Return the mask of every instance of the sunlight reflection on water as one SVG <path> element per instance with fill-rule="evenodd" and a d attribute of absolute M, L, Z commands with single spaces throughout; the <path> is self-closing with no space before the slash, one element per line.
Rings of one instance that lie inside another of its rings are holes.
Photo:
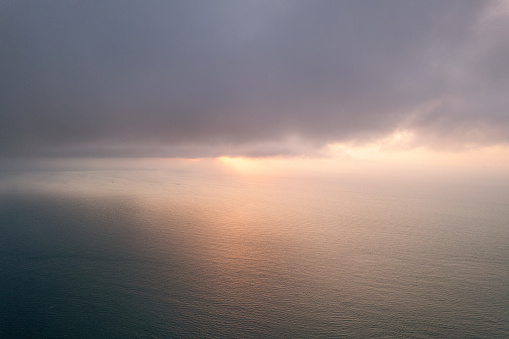
<path fill-rule="evenodd" d="M 396 180 L 384 182 L 362 178 L 270 178 L 217 175 L 171 171 L 46 171 L 3 175 L 0 216 L 3 233 L 1 293 L 6 305 L 1 313 L 2 333 L 8 336 L 69 334 L 128 336 L 307 337 L 314 336 L 405 336 L 429 337 L 452 336 L 505 336 L 509 334 L 507 324 L 509 255 L 508 204 L 502 197 L 509 191 L 502 186 L 465 185 Z"/>

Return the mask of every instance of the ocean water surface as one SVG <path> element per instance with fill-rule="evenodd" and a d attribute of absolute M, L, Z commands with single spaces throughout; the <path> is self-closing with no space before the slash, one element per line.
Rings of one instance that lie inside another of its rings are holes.
<path fill-rule="evenodd" d="M 297 177 L 261 177 L 164 170 L 104 170 L 83 170 L 3 171 L 0 177 L 0 337 L 71 337 L 94 338 L 159 337 L 336 337 L 495 338 L 509 337 L 509 185 L 507 180 L 387 179 L 365 178 L 361 176 Z"/>

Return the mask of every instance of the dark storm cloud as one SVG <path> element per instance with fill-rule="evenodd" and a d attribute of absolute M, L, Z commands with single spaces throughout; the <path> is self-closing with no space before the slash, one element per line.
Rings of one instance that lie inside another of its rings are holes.
<path fill-rule="evenodd" d="M 325 143 L 349 140 L 362 142 L 388 133 L 398 128 L 410 128 L 422 133 L 424 142 L 477 143 L 507 143 L 509 139 L 509 101 L 506 93 L 509 86 L 509 19 L 500 2 L 462 1 L 125 1 L 0 1 L 0 90 L 0 155 L 185 156 L 308 154 Z"/>

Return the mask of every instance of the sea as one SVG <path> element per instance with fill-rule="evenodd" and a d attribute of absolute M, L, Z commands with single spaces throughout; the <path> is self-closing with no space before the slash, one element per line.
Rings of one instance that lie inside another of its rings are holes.
<path fill-rule="evenodd" d="M 509 179 L 480 176 L 412 176 L 368 175 L 352 173 L 266 176 L 201 170 L 169 169 L 66 169 L 44 168 L 0 171 L 0 338 L 495 338 L 509 338 Z"/>

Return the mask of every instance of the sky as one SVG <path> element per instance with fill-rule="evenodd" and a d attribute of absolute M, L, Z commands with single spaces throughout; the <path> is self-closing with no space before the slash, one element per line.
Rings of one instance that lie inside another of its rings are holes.
<path fill-rule="evenodd" d="M 0 0 L 0 158 L 130 157 L 193 158 L 324 158 L 423 163 L 431 159 L 509 165 L 509 2 L 476 0 L 400 1 L 276 1 L 129 1 L 44 1 Z"/>

